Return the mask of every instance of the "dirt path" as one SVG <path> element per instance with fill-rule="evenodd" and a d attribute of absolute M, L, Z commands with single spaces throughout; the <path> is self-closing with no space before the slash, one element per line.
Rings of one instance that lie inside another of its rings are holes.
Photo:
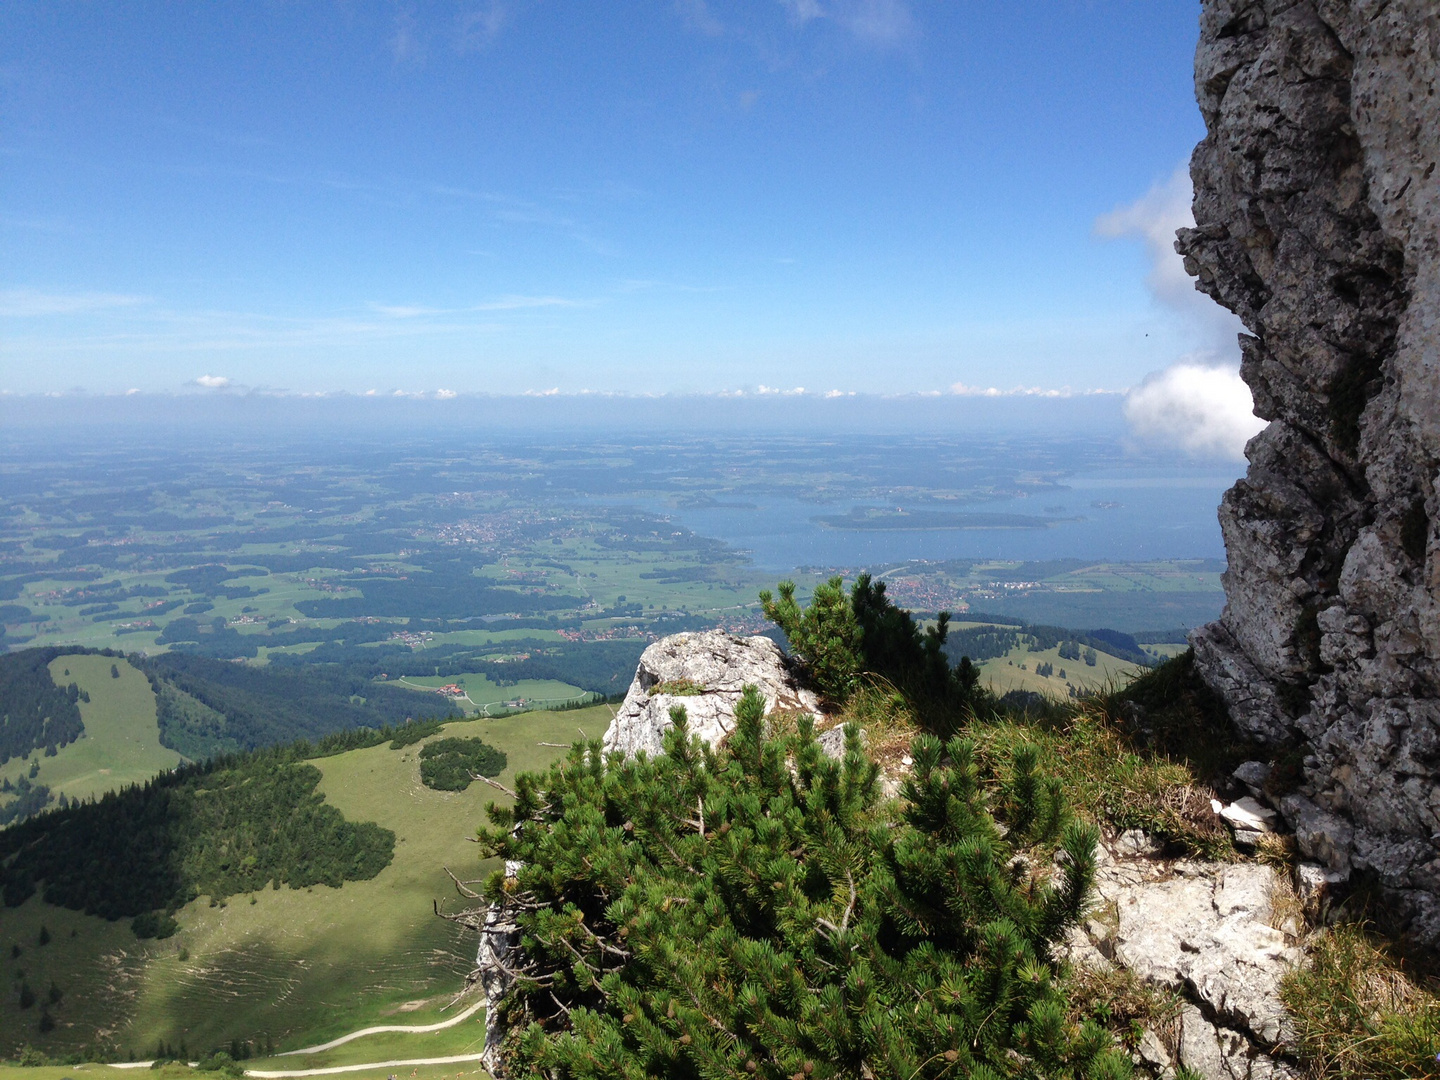
<path fill-rule="evenodd" d="M 276 1057 L 319 1053 L 339 1046 L 356 1039 L 370 1035 L 384 1033 L 406 1033 L 419 1034 L 435 1032 L 457 1025 L 484 1008 L 483 998 L 451 1018 L 434 1024 L 409 1026 L 403 1025 L 383 1025 L 369 1027 L 352 1032 L 325 1043 L 277 1054 Z M 255 1073 L 257 1076 L 270 1074 Z M 287 1073 L 273 1075 L 293 1075 Z"/>
<path fill-rule="evenodd" d="M 244 1075 L 262 1080 L 282 1080 L 290 1078 L 340 1074 L 368 1070 L 471 1062 L 479 1060 L 483 1054 L 471 1054 L 429 1058 L 396 1060 L 301 1070 L 282 1071 L 246 1070 Z"/>

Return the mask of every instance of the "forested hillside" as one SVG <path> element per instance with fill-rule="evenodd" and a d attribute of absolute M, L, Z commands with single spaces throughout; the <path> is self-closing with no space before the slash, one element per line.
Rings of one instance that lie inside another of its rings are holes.
<path fill-rule="evenodd" d="M 975 663 L 1001 656 L 1023 646 L 1035 653 L 1058 647 L 1067 659 L 1082 659 L 1084 650 L 1099 650 L 1131 663 L 1149 667 L 1153 662 L 1134 635 L 1110 629 L 1080 631 L 1054 626 L 1024 623 L 1020 621 L 970 613 L 964 617 L 969 621 L 985 622 L 985 625 L 950 630 L 945 645 L 946 654 L 956 660 L 967 655 Z"/>
<path fill-rule="evenodd" d="M 188 766 L 93 800 L 33 817 L 0 833 L 0 882 L 7 907 L 20 905 L 42 885 L 45 902 L 107 918 L 142 918 L 135 927 L 142 936 L 167 930 L 169 913 L 202 893 L 216 899 L 269 886 L 298 888 L 372 878 L 392 860 L 395 834 L 374 824 L 349 822 L 315 790 L 322 773 L 308 760 L 388 741 L 398 750 L 437 730 L 436 724 L 416 725 L 393 729 L 361 729 L 330 735 L 314 744 L 304 741 Z M 493 753 L 485 771 L 493 773 L 504 767 L 504 754 Z"/>
<path fill-rule="evenodd" d="M 74 649 L 44 648 L 0 655 L 0 764 L 41 748 L 51 753 L 80 737 L 84 726 L 77 704 L 81 693 L 74 682 L 62 687 L 55 685 L 47 666 L 56 656 Z"/>
<path fill-rule="evenodd" d="M 451 708 L 441 699 L 381 684 L 336 665 L 308 664 L 301 668 L 274 664 L 258 667 L 179 652 L 134 661 L 150 678 L 156 693 L 161 742 L 196 761 L 217 753 L 256 749 L 300 738 L 315 739 L 332 732 L 404 723 L 406 719 L 444 716 Z"/>

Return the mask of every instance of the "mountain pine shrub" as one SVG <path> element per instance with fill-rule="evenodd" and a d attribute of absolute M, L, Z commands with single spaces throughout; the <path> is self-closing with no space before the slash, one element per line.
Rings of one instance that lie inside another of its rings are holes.
<path fill-rule="evenodd" d="M 796 600 L 794 581 L 782 581 L 777 585 L 778 600 L 767 589 L 758 594 L 764 615 L 784 631 L 792 651 L 805 662 L 811 680 L 817 690 L 835 703 L 843 703 L 858 685 L 864 662 L 862 651 L 862 632 L 841 577 L 837 576 L 816 587 L 809 606 L 802 609 Z"/>
<path fill-rule="evenodd" d="M 506 768 L 508 761 L 506 753 L 477 738 L 450 737 L 427 743 L 419 753 L 421 778 L 425 785 L 435 790 L 460 791 L 467 789 L 475 775 L 490 777 L 496 776 Z"/>
<path fill-rule="evenodd" d="M 810 605 L 802 609 L 794 598 L 795 584 L 789 580 L 778 584 L 778 600 L 767 590 L 759 594 L 764 614 L 784 630 L 791 649 L 805 664 L 811 681 L 833 704 L 842 705 L 864 685 L 885 684 L 901 692 L 915 707 L 928 728 L 945 739 L 955 734 L 985 695 L 979 687 L 979 671 L 967 656 L 952 667 L 944 650 L 948 632 L 949 612 L 939 612 L 935 625 L 921 629 L 908 612 L 894 605 L 887 596 L 885 583 L 861 573 L 847 596 L 840 576 L 816 588 Z"/>
<path fill-rule="evenodd" d="M 823 755 L 807 719 L 790 736 L 767 733 L 762 695 L 748 687 L 736 710 L 736 730 L 718 751 L 689 736 L 684 709 L 675 708 L 662 756 L 602 757 L 598 743 L 577 747 L 545 773 L 520 775 L 513 807 L 492 806 L 480 839 L 491 853 L 520 864 L 513 877 L 497 871 L 485 884 L 485 898 L 506 908 L 522 929 L 516 982 L 500 1007 L 509 1030 L 504 1049 L 512 1076 L 530 1078 L 887 1078 L 1124 1077 L 1130 1065 L 1096 1024 L 1069 1021 L 1051 947 L 1079 915 L 1094 874 L 1095 829 L 1068 821 L 1058 788 L 1036 773 L 1034 751 L 1018 746 L 1002 776 L 983 770 L 970 742 L 921 733 L 913 743 L 914 768 L 897 801 L 881 799 L 877 771 L 851 725 L 839 763 Z M 1058 870 L 1052 883 L 1048 855 L 1059 842 Z"/>

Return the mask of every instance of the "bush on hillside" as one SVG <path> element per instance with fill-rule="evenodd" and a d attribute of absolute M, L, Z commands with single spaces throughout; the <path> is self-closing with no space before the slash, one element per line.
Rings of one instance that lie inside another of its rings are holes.
<path fill-rule="evenodd" d="M 856 688 L 863 665 L 861 629 L 850 601 L 844 591 L 842 578 L 837 576 L 816 587 L 810 605 L 802 609 L 795 599 L 795 584 L 791 581 L 779 582 L 777 599 L 766 589 L 759 596 L 764 614 L 784 631 L 791 650 L 806 663 L 810 678 L 816 689 L 834 702 L 843 703 Z"/>
<path fill-rule="evenodd" d="M 762 697 L 752 686 L 737 705 L 735 732 L 718 752 L 690 737 L 683 707 L 674 709 L 663 756 L 605 759 L 598 744 L 577 748 L 543 775 L 521 775 L 513 808 L 491 806 L 482 841 L 491 853 L 521 865 L 515 876 L 492 875 L 484 896 L 511 911 L 523 932 L 520 977 L 502 1005 L 510 1030 L 504 1049 L 514 1076 L 531 1078 L 872 1077 L 878 1080 L 947 1077 L 1123 1077 L 1130 1065 L 1096 1024 L 1068 1022 L 1051 948 L 1078 916 L 1093 877 L 1095 829 L 1065 822 L 1057 788 L 1036 775 L 1034 752 L 1020 747 L 1001 776 L 984 773 L 969 742 L 921 734 L 913 744 L 914 767 L 899 804 L 882 799 L 877 770 L 851 726 L 841 763 L 823 755 L 807 720 L 790 736 L 767 735 Z M 1043 857 L 1059 839 L 1059 879 L 1051 883 L 1047 859 L 1015 858 L 1030 844 Z"/>
<path fill-rule="evenodd" d="M 442 725 L 442 721 L 435 719 L 412 721 L 400 726 L 395 729 L 395 736 L 390 743 L 390 749 L 397 750 L 413 745 L 434 734 L 438 733 Z"/>
<path fill-rule="evenodd" d="M 179 929 L 178 923 L 171 915 L 161 912 L 146 912 L 132 919 L 131 928 L 137 939 L 163 939 L 173 936 Z"/>
<path fill-rule="evenodd" d="M 778 600 L 767 590 L 760 594 L 763 612 L 783 630 L 792 650 L 806 664 L 812 683 L 835 704 L 842 705 L 863 682 L 881 680 L 898 689 L 915 707 L 929 729 L 948 739 L 984 696 L 979 687 L 979 671 L 966 656 L 952 667 L 945 652 L 950 613 L 940 612 L 934 625 L 922 630 L 909 613 L 890 602 L 884 583 L 861 573 L 847 596 L 839 576 L 816 588 L 811 604 L 803 610 L 794 598 L 794 582 L 780 582 Z"/>
<path fill-rule="evenodd" d="M 435 790 L 462 791 L 468 788 L 475 775 L 493 777 L 503 771 L 508 763 L 507 754 L 477 738 L 460 738 L 450 737 L 428 743 L 419 752 L 422 783 Z"/>

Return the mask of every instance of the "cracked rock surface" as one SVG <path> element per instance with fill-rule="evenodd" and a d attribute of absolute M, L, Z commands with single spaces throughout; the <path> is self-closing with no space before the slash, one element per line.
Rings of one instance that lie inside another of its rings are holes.
<path fill-rule="evenodd" d="M 632 755 L 642 750 L 652 755 L 661 752 L 664 732 L 672 726 L 669 714 L 675 704 L 685 707 L 691 732 L 713 746 L 734 728 L 734 710 L 746 685 L 754 684 L 765 697 L 767 713 L 779 708 L 820 714 L 819 698 L 800 684 L 793 664 L 770 638 L 759 636 L 742 638 L 720 630 L 676 634 L 649 645 L 641 656 L 636 675 L 603 740 L 604 749 Z"/>
<path fill-rule="evenodd" d="M 1148 1032 L 1141 1045 L 1141 1058 L 1162 1074 L 1180 1063 L 1210 1080 L 1265 1080 L 1298 1075 L 1289 1064 L 1270 1053 L 1291 1036 L 1288 1018 L 1278 995 L 1285 971 L 1302 961 L 1296 938 L 1298 924 L 1277 930 L 1271 904 L 1276 882 L 1272 869 L 1253 863 L 1227 864 L 1158 858 L 1142 833 L 1126 833 L 1100 849 L 1093 914 L 1069 939 L 1069 959 L 1078 964 L 1123 966 L 1147 983 L 1179 993 L 1184 1000 L 1178 1032 Z"/>
<path fill-rule="evenodd" d="M 1301 791 L 1282 808 L 1308 854 L 1339 874 L 1355 869 L 1377 876 L 1419 939 L 1440 944 L 1440 469 L 1440 7 L 1433 0 L 1204 0 L 1194 83 L 1208 133 L 1191 158 L 1195 222 L 1176 244 L 1198 286 L 1244 321 L 1242 374 L 1268 427 L 1247 446 L 1248 474 L 1226 494 L 1219 514 L 1228 552 L 1227 606 L 1220 620 L 1191 636 L 1201 672 L 1245 731 L 1265 741 L 1307 743 Z"/>

